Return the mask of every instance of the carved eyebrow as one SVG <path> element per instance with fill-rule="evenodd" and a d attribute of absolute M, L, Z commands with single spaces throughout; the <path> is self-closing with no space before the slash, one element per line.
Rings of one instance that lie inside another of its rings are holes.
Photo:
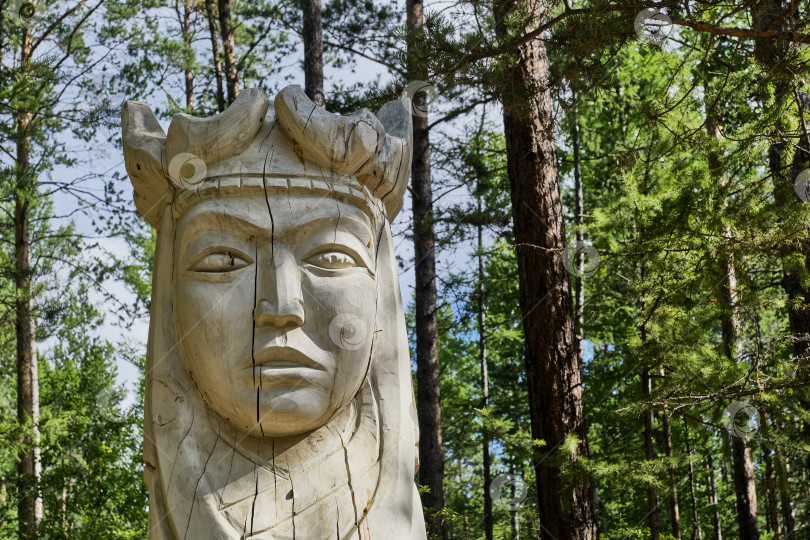
<path fill-rule="evenodd" d="M 307 221 L 300 222 L 286 231 L 277 228 L 273 231 L 252 221 L 217 210 L 203 210 L 191 217 L 185 227 L 181 248 L 184 253 L 190 241 L 202 231 L 211 230 L 220 231 L 232 236 L 255 236 L 262 242 L 270 242 L 273 234 L 277 240 L 284 240 L 288 239 L 297 240 L 307 235 L 307 224 L 319 230 L 329 227 L 338 227 L 345 228 L 365 244 L 374 237 L 370 224 L 355 217 L 349 216 L 331 216 L 317 217 Z"/>
<path fill-rule="evenodd" d="M 328 216 L 326 217 L 318 217 L 308 221 L 301 223 L 296 227 L 291 229 L 288 234 L 294 237 L 306 236 L 306 231 L 305 226 L 308 225 L 322 229 L 326 227 L 346 227 L 352 233 L 365 243 L 372 238 L 372 231 L 370 225 L 356 218 L 348 216 Z"/>
<path fill-rule="evenodd" d="M 186 225 L 187 232 L 196 233 L 200 230 L 209 230 L 213 229 L 228 232 L 235 231 L 239 233 L 245 233 L 270 237 L 270 233 L 267 228 L 252 221 L 245 219 L 217 210 L 206 210 L 200 212 L 192 217 Z"/>
<path fill-rule="evenodd" d="M 270 242 L 272 234 L 270 230 L 252 222 L 221 211 L 222 210 L 204 210 L 192 216 L 185 225 L 183 234 L 178 247 L 181 257 L 185 255 L 191 244 L 203 233 L 209 231 L 226 235 L 235 239 L 242 237 L 246 240 L 250 237 L 256 238 L 260 242 Z"/>

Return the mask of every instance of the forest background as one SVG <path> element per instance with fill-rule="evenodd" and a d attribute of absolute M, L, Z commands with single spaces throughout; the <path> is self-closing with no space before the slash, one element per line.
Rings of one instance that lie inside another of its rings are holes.
<path fill-rule="evenodd" d="M 125 98 L 148 102 L 165 127 L 177 112 L 207 117 L 225 109 L 243 88 L 260 87 L 272 95 L 289 83 L 301 84 L 315 102 L 338 114 L 378 106 L 404 93 L 413 98 L 414 154 L 409 200 L 394 226 L 408 317 L 420 429 L 420 487 L 430 538 L 616 538 L 810 539 L 810 271 L 810 4 L 793 0 L 679 1 L 580 0 L 422 1 L 303 0 L 296 2 L 205 0 L 90 1 L 0 0 L 0 433 L 0 538 L 146 538 L 148 498 L 142 479 L 142 381 L 155 235 L 135 211 L 120 151 L 120 110 Z"/>

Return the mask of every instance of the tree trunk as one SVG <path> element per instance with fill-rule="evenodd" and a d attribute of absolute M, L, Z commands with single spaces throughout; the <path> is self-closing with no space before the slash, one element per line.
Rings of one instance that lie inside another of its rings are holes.
<path fill-rule="evenodd" d="M 575 278 L 575 304 L 576 354 L 578 367 L 581 378 L 584 374 L 583 358 L 584 354 L 583 345 L 584 335 L 583 331 L 584 321 L 584 283 L 585 261 L 584 251 L 580 247 L 584 245 L 584 202 L 581 169 L 581 159 L 579 134 L 580 130 L 577 105 L 578 97 L 577 90 L 572 90 L 572 99 L 575 104 L 572 110 L 573 118 L 573 127 L 572 140 L 574 168 L 575 211 L 574 218 L 576 229 L 576 264 L 577 274 Z"/>
<path fill-rule="evenodd" d="M 655 486 L 648 486 L 648 514 L 651 540 L 657 540 L 660 538 L 661 530 L 660 507 L 658 495 Z M 653 461 L 657 458 L 654 444 L 654 412 L 651 408 L 644 411 L 644 441 L 645 459 L 648 461 Z M 649 401 L 652 390 L 652 384 L 650 375 L 648 370 L 644 370 L 641 377 L 642 391 L 645 401 Z M 646 341 L 645 331 L 642 327 L 642 341 Z"/>
<path fill-rule="evenodd" d="M 788 320 L 791 332 L 794 360 L 799 365 L 806 365 L 808 361 L 807 357 L 810 346 L 810 290 L 803 282 L 803 270 L 786 264 L 782 281 L 782 285 L 788 297 Z M 789 175 L 785 156 L 788 146 L 787 141 L 781 138 L 772 143 L 769 150 L 769 167 L 774 183 L 775 200 L 780 204 L 786 206 L 797 199 L 793 186 L 793 180 L 802 170 L 810 165 L 810 138 L 806 132 L 808 127 L 803 123 L 800 128 L 802 132 L 797 145 Z M 805 248 L 805 263 L 810 262 L 810 249 Z M 799 376 L 808 376 L 805 371 Z"/>
<path fill-rule="evenodd" d="M 782 540 L 782 535 L 776 489 L 776 482 L 773 467 L 771 450 L 762 444 L 762 450 L 765 466 L 765 477 L 767 490 L 768 510 L 770 528 L 773 533 L 773 540 Z"/>
<path fill-rule="evenodd" d="M 325 103 L 323 65 L 323 49 L 321 0 L 302 0 L 303 22 L 304 62 L 305 86 L 305 92 L 312 101 L 319 106 L 324 107 Z"/>
<path fill-rule="evenodd" d="M 504 125 L 519 277 L 520 299 L 526 345 L 525 363 L 527 374 L 532 438 L 545 442 L 535 463 L 539 514 L 543 538 L 572 539 L 595 539 L 597 535 L 592 488 L 589 482 L 573 484 L 563 479 L 551 456 L 570 435 L 578 438 L 572 461 L 588 455 L 583 411 L 581 378 L 577 359 L 572 302 L 568 278 L 562 258 L 565 241 L 564 219 L 560 193 L 550 93 L 547 88 L 534 96 L 527 95 L 539 84 L 543 86 L 548 77 L 548 60 L 542 40 L 536 39 L 517 47 L 503 85 Z M 538 0 L 495 2 L 493 9 L 498 37 L 503 38 L 508 35 L 504 15 L 515 8 L 524 8 L 539 19 L 542 8 Z"/>
<path fill-rule="evenodd" d="M 433 512 L 440 512 L 444 507 L 442 431 L 441 426 L 438 350 L 437 298 L 435 264 L 435 244 L 432 220 L 432 193 L 430 175 L 428 137 L 428 126 L 425 118 L 414 117 L 414 152 L 412 178 L 412 194 L 414 227 L 413 234 L 415 250 L 415 314 L 417 373 L 417 409 L 420 432 L 419 450 L 420 458 L 419 480 L 431 490 L 423 494 L 422 503 Z M 443 537 L 443 519 L 429 519 L 430 530 L 434 535 Z"/>
<path fill-rule="evenodd" d="M 778 452 L 773 452 L 774 448 L 761 444 L 760 447 L 762 451 L 765 465 L 765 475 L 767 494 L 768 510 L 767 514 L 771 525 L 771 529 L 774 533 L 774 540 L 781 540 L 782 536 L 782 529 L 778 501 L 777 489 L 778 483 L 776 477 L 774 466 L 774 453 L 776 456 L 777 460 L 781 461 Z M 760 425 L 764 440 L 771 440 L 771 422 L 768 409 L 764 404 L 759 407 Z M 784 530 L 786 538 L 790 538 L 793 530 L 793 523 L 792 519 L 786 517 Z M 789 489 L 788 491 L 788 500 L 790 500 Z M 792 502 L 791 505 L 791 515 L 792 513 Z"/>
<path fill-rule="evenodd" d="M 749 448 L 745 442 L 738 437 L 732 436 L 733 472 L 737 505 L 737 515 L 740 540 L 759 540 L 757 517 L 757 501 L 755 487 L 753 465 Z"/>
<path fill-rule="evenodd" d="M 672 466 L 673 450 L 670 420 L 666 407 L 662 413 L 662 426 L 664 447 L 666 456 L 670 462 L 669 471 L 670 502 L 671 524 L 672 536 L 677 540 L 681 540 L 680 522 L 679 503 L 677 489 L 677 481 L 674 467 Z M 661 376 L 664 377 L 664 371 L 661 367 Z"/>
<path fill-rule="evenodd" d="M 425 508 L 428 532 L 435 537 L 444 538 L 444 520 L 439 513 L 443 512 L 445 499 L 443 482 L 444 470 L 442 440 L 438 347 L 437 299 L 432 191 L 430 169 L 429 128 L 426 114 L 414 114 L 413 120 L 412 202 L 413 214 L 413 236 L 415 252 L 415 315 L 417 382 L 417 413 L 420 431 L 419 450 L 419 481 L 429 489 L 422 496 L 422 503 Z M 409 0 L 407 4 L 407 22 L 409 43 L 423 32 L 423 0 Z M 409 70 L 411 79 L 419 79 L 424 63 L 416 57 L 409 45 Z"/>
<path fill-rule="evenodd" d="M 744 439 L 731 434 L 733 475 L 737 505 L 737 515 L 741 540 L 753 540 L 759 538 L 757 519 L 757 500 L 753 466 L 750 449 Z M 729 315 L 725 317 L 721 325 L 723 342 L 726 355 L 731 359 L 737 361 L 742 357 L 742 348 L 740 324 L 737 306 L 736 271 L 734 265 L 733 255 L 727 254 L 721 257 L 721 264 L 725 274 L 721 287 L 723 300 L 727 307 Z"/>
<path fill-rule="evenodd" d="M 0 507 L 4 507 L 7 503 L 7 495 L 6 476 L 0 476 Z M 0 528 L 4 528 L 6 524 L 6 513 L 2 513 L 4 514 L 0 514 Z M 0 16 L 0 23 L 2 23 L 2 16 Z"/>
<path fill-rule="evenodd" d="M 189 1 L 187 0 L 183 4 L 183 17 L 182 21 L 183 37 L 185 46 L 189 48 L 193 46 L 193 38 L 191 30 L 191 7 Z M 189 111 L 193 111 L 195 106 L 194 99 L 194 75 L 193 70 L 189 67 L 184 68 L 185 89 L 186 107 Z"/>
<path fill-rule="evenodd" d="M 737 515 L 741 540 L 753 540 L 759 538 L 757 519 L 757 500 L 753 466 L 750 449 L 744 439 L 731 434 L 733 475 L 737 505 Z M 725 317 L 722 326 L 722 336 L 725 351 L 729 358 L 738 361 L 742 355 L 742 346 L 739 316 L 736 311 L 737 307 L 736 275 L 732 255 L 728 254 L 721 257 L 721 264 L 726 273 L 721 286 L 723 301 L 729 308 L 729 316 Z"/>
<path fill-rule="evenodd" d="M 716 488 L 712 455 L 711 451 L 708 451 L 707 460 L 706 464 L 708 471 L 710 494 L 710 502 L 713 508 L 712 520 L 714 531 L 714 540 L 722 540 L 722 532 L 719 513 L 717 489 Z"/>
<path fill-rule="evenodd" d="M 780 497 L 783 518 L 785 523 L 784 530 L 786 539 L 791 540 L 795 539 L 795 517 L 791 493 L 789 483 L 789 470 L 784 457 L 778 447 L 775 449 L 774 460 Z"/>
<path fill-rule="evenodd" d="M 30 243 L 30 209 L 31 199 L 35 193 L 34 175 L 30 169 L 29 156 L 30 139 L 28 133 L 31 114 L 19 110 L 15 113 L 16 129 L 16 189 L 14 195 L 15 280 L 15 319 L 18 423 L 27 428 L 17 467 L 19 488 L 18 507 L 19 538 L 24 539 L 36 538 L 43 511 L 40 487 L 41 469 L 39 419 L 39 397 L 35 326 L 32 295 L 33 291 Z M 25 71 L 30 56 L 30 43 L 28 31 L 24 31 L 21 46 L 21 65 Z"/>
<path fill-rule="evenodd" d="M 793 184 L 798 174 L 810 165 L 810 128 L 803 113 L 800 117 L 799 136 L 792 163 L 789 167 L 786 159 L 788 144 L 785 133 L 787 127 L 781 119 L 777 119 L 769 152 L 769 168 L 773 178 L 775 201 L 784 207 L 797 199 Z M 791 332 L 794 360 L 798 367 L 796 377 L 800 381 L 808 378 L 808 355 L 810 351 L 810 290 L 803 278 L 805 269 L 785 264 L 783 270 L 782 286 L 788 296 L 788 320 Z M 796 3 L 789 0 L 763 0 L 752 4 L 751 13 L 754 28 L 771 28 L 777 31 L 790 31 L 792 18 L 784 15 L 796 9 Z M 755 40 L 754 55 L 759 63 L 772 69 L 784 56 L 784 48 L 787 44 L 765 39 Z M 782 495 L 783 515 L 785 522 L 785 537 L 791 538 L 795 529 L 792 522 L 792 504 L 789 491 L 782 489 L 781 478 L 786 477 L 780 470 L 780 450 L 775 447 L 775 463 L 780 485 L 780 493 L 785 493 L 787 500 Z M 788 77 L 773 86 L 775 103 L 789 100 L 792 85 Z M 810 268 L 810 246 L 803 246 L 804 266 Z M 805 397 L 800 394 L 799 403 L 806 410 L 810 405 Z M 800 97 L 792 86 L 796 106 L 801 110 Z M 805 438 L 810 437 L 810 427 L 805 425 L 802 430 Z M 805 466 L 810 467 L 810 455 L 805 460 Z"/>
<path fill-rule="evenodd" d="M 227 86 L 228 104 L 232 103 L 239 94 L 239 83 L 238 68 L 236 64 L 235 38 L 233 32 L 231 14 L 231 4 L 230 0 L 218 0 L 218 9 L 220 24 L 220 30 L 222 39 L 225 67 L 225 74 Z"/>
<path fill-rule="evenodd" d="M 225 109 L 225 99 L 223 87 L 223 77 L 217 32 L 216 19 L 213 4 L 213 0 L 205 0 L 205 4 L 206 14 L 209 30 L 214 71 L 214 75 L 217 91 L 217 110 L 222 113 Z"/>
<path fill-rule="evenodd" d="M 513 540 L 519 540 L 519 520 L 517 511 L 513 511 L 511 514 L 511 522 L 512 536 Z M 513 478 L 517 478 L 517 468 L 514 461 L 510 465 L 510 472 Z M 516 486 L 513 482 L 512 487 L 512 498 L 514 499 L 516 495 Z"/>
<path fill-rule="evenodd" d="M 478 315 L 479 337 L 479 349 L 481 373 L 482 395 L 482 407 L 485 411 L 489 405 L 489 392 L 488 375 L 486 330 L 484 276 L 483 245 L 483 226 L 479 223 L 477 227 L 478 253 Z M 482 436 L 483 441 L 482 458 L 483 462 L 484 508 L 484 526 L 486 540 L 493 540 L 493 525 L 492 500 L 489 491 L 491 480 L 489 438 L 485 426 Z M 480 193 L 478 199 L 478 214 L 482 214 Z"/>
<path fill-rule="evenodd" d="M 692 451 L 689 438 L 689 429 L 688 425 L 685 425 L 685 431 L 684 431 L 688 462 L 688 474 L 693 516 L 693 529 L 692 540 L 702 540 L 702 531 L 698 511 L 695 480 L 694 475 L 694 468 L 692 456 Z"/>
<path fill-rule="evenodd" d="M 67 539 L 67 484 L 68 480 L 67 477 L 63 475 L 62 479 L 61 500 L 61 517 L 62 531 Z M 64 455 L 61 458 L 62 470 L 65 471 L 65 460 Z"/>
<path fill-rule="evenodd" d="M 796 380 L 806 380 L 810 375 L 808 368 L 810 352 L 810 290 L 803 278 L 805 269 L 789 265 L 784 265 L 782 284 L 788 298 L 788 320 L 792 338 L 793 359 L 797 366 Z M 785 173 L 786 161 L 784 157 L 787 147 L 787 142 L 781 138 L 771 145 L 769 167 L 774 178 L 774 190 L 778 202 L 785 205 L 796 198 L 792 183 L 802 171 L 810 166 L 810 127 L 803 115 L 799 127 L 800 133 L 790 170 L 790 179 Z M 775 463 L 785 528 L 785 537 L 792 540 L 795 533 L 795 523 L 791 496 L 787 484 L 787 474 L 782 469 L 783 461 L 779 448 L 775 446 Z M 810 246 L 804 246 L 804 266 L 810 269 Z M 799 393 L 799 405 L 805 409 L 810 408 L 810 404 L 804 394 Z M 805 438 L 810 438 L 810 426 L 804 425 L 801 430 Z M 810 454 L 805 459 L 805 466 L 810 468 Z M 781 193 L 781 201 L 777 196 Z"/>
<path fill-rule="evenodd" d="M 745 440 L 731 434 L 733 475 L 737 505 L 740 540 L 750 540 L 759 538 L 757 519 L 757 501 L 751 454 Z M 739 313 L 736 271 L 733 252 L 727 252 L 720 256 L 720 271 L 724 274 L 720 286 L 724 314 L 721 321 L 722 342 L 725 355 L 732 361 L 741 361 L 743 354 L 742 332 Z M 713 177 L 717 178 L 722 190 L 727 186 L 727 178 L 722 175 L 722 166 L 719 155 L 715 152 L 709 152 L 709 170 Z M 711 111 L 707 111 L 706 128 L 710 136 L 720 140 L 721 136 L 720 128 L 714 119 Z M 727 224 L 724 234 L 729 238 L 733 232 Z"/>

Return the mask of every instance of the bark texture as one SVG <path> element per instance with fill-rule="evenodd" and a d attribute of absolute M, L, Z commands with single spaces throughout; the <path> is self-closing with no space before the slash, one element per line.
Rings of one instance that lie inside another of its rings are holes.
<path fill-rule="evenodd" d="M 722 531 L 719 513 L 718 502 L 718 497 L 715 478 L 713 460 L 711 452 L 708 452 L 706 466 L 708 470 L 709 485 L 710 493 L 710 503 L 713 509 L 712 516 L 712 523 L 714 531 L 713 540 L 722 540 Z"/>
<path fill-rule="evenodd" d="M 671 526 L 672 536 L 677 540 L 681 540 L 680 513 L 677 485 L 677 480 L 674 467 L 670 465 L 669 470 L 669 484 L 670 492 L 669 497 Z M 662 432 L 665 454 L 671 464 L 673 457 L 673 450 L 671 428 L 668 410 L 664 409 L 662 416 Z M 661 376 L 664 377 L 664 371 L 661 367 Z"/>
<path fill-rule="evenodd" d="M 479 344 L 482 392 L 482 408 L 487 409 L 489 405 L 489 388 L 487 354 L 486 323 L 485 310 L 486 306 L 484 284 L 483 239 L 483 227 L 480 223 L 477 227 L 478 253 L 478 310 Z M 493 540 L 493 525 L 492 500 L 489 490 L 491 483 L 491 469 L 489 445 L 489 437 L 484 429 L 482 447 L 482 454 L 484 482 L 484 527 L 486 540 Z M 478 202 L 478 213 L 482 212 L 480 196 Z"/>
<path fill-rule="evenodd" d="M 193 38 L 191 26 L 191 6 L 188 0 L 183 3 L 183 13 L 181 23 L 183 34 L 184 43 L 186 47 L 191 48 L 193 44 Z M 189 67 L 185 67 L 184 72 L 186 108 L 189 110 L 193 110 L 195 106 L 194 89 L 194 75 L 193 70 Z"/>
<path fill-rule="evenodd" d="M 577 358 L 573 311 L 568 275 L 563 264 L 563 251 L 565 244 L 564 218 L 560 193 L 550 93 L 544 85 L 548 77 L 548 58 L 541 40 L 532 40 L 518 47 L 505 68 L 505 82 L 503 86 L 504 124 L 519 276 L 520 300 L 526 344 L 525 361 L 528 383 L 532 437 L 546 442 L 534 462 L 542 537 L 561 539 L 589 539 L 598 537 L 591 485 L 573 485 L 562 479 L 554 454 L 568 436 L 576 436 L 579 441 L 570 460 L 575 461 L 588 453 L 583 414 L 581 378 Z M 524 8 L 538 20 L 543 9 L 538 1 L 497 2 L 493 5 L 499 39 L 507 38 L 512 30 L 505 25 L 505 14 L 516 8 Z"/>
<path fill-rule="evenodd" d="M 691 538 L 694 540 L 702 540 L 702 533 L 698 510 L 693 460 L 692 455 L 692 450 L 689 438 L 689 429 L 687 424 L 685 427 L 685 438 L 688 460 L 688 472 L 692 509 L 693 531 Z"/>
<path fill-rule="evenodd" d="M 786 539 L 791 539 L 795 538 L 796 527 L 795 524 L 795 515 L 789 483 L 789 470 L 781 451 L 777 446 L 774 457 L 774 463 L 777 475 L 777 483 L 779 491 L 782 512 L 782 516 L 784 521 L 784 531 Z"/>
<path fill-rule="evenodd" d="M 15 115 L 16 129 L 16 176 L 17 188 L 14 194 L 14 238 L 15 264 L 14 281 L 16 297 L 15 304 L 16 367 L 17 377 L 17 411 L 18 421 L 27 431 L 17 463 L 19 539 L 36 538 L 43 510 L 39 484 L 41 476 L 39 417 L 39 395 L 35 327 L 33 310 L 30 219 L 31 199 L 35 191 L 33 186 L 35 179 L 31 171 L 29 154 L 30 140 L 28 133 L 31 117 L 26 111 L 17 111 Z M 21 43 L 21 66 L 29 61 L 31 44 L 29 34 L 24 31 Z"/>
<path fill-rule="evenodd" d="M 733 476 L 737 506 L 740 540 L 753 540 L 759 538 L 757 519 L 757 496 L 750 449 L 744 439 L 731 434 Z M 742 331 L 740 316 L 734 253 L 729 251 L 720 255 L 720 270 L 723 276 L 720 284 L 723 313 L 721 323 L 722 342 L 725 355 L 732 361 L 741 361 L 743 354 Z M 716 177 L 722 189 L 726 187 L 728 179 L 721 175 L 722 165 L 719 155 L 715 151 L 709 153 L 709 169 L 711 174 Z M 706 128 L 710 136 L 720 140 L 721 135 L 720 126 L 715 120 L 711 111 L 707 111 Z M 726 225 L 725 236 L 731 239 L 732 233 L 730 227 Z"/>
<path fill-rule="evenodd" d="M 444 493 L 443 480 L 444 472 L 441 419 L 438 352 L 437 298 L 435 263 L 435 243 L 432 220 L 432 195 L 430 173 L 428 139 L 428 128 L 426 118 L 414 117 L 414 150 L 412 184 L 415 260 L 415 316 L 417 371 L 417 409 L 420 432 L 419 450 L 420 460 L 419 480 L 431 490 L 422 496 L 423 505 L 431 512 L 441 511 L 444 506 Z M 429 529 L 433 534 L 443 537 L 443 520 L 439 518 L 429 518 Z"/>
<path fill-rule="evenodd" d="M 15 311 L 17 390 L 17 412 L 19 424 L 27 427 L 28 434 L 24 439 L 24 447 L 20 453 L 17 468 L 19 484 L 18 516 L 20 539 L 37 538 L 37 528 L 42 516 L 42 501 L 39 491 L 39 482 L 41 475 L 39 420 L 39 400 L 35 330 L 31 294 L 30 207 L 29 202 L 17 196 L 15 203 L 15 242 L 16 268 L 15 285 L 17 296 Z"/>
<path fill-rule="evenodd" d="M 787 157 L 789 145 L 784 135 L 785 127 L 780 120 L 776 127 L 775 137 L 769 148 L 769 169 L 774 187 L 774 198 L 779 205 L 784 206 L 800 203 L 793 186 L 794 179 L 804 169 L 810 166 L 810 137 L 806 121 L 800 125 L 800 136 L 791 164 Z M 808 349 L 810 349 L 810 290 L 802 281 L 802 269 L 788 262 L 784 267 L 782 286 L 788 296 L 789 304 L 788 318 L 793 342 L 793 353 L 798 365 L 806 366 L 808 362 Z M 804 263 L 806 267 L 810 261 L 810 248 L 805 248 L 803 255 Z M 784 99 L 788 90 L 784 87 L 777 87 L 775 93 Z M 806 369 L 796 374 L 806 377 L 808 374 Z"/>
<path fill-rule="evenodd" d="M 302 0 L 304 59 L 305 91 L 308 97 L 319 106 L 324 107 L 325 103 L 323 65 L 323 46 L 322 27 L 321 4 L 320 0 Z"/>
<path fill-rule="evenodd" d="M 223 86 L 223 77 L 221 61 L 221 55 L 219 45 L 218 32 L 213 2 L 213 0 L 205 0 L 205 8 L 210 37 L 215 80 L 217 92 L 217 110 L 222 113 L 225 109 L 225 98 Z"/>
<path fill-rule="evenodd" d="M 659 540 L 661 531 L 660 503 L 656 488 L 652 485 L 648 487 L 648 516 L 651 540 Z M 657 456 L 654 444 L 654 426 L 655 418 L 653 409 L 648 409 L 644 411 L 644 445 L 645 459 L 648 461 L 655 461 Z M 651 399 L 652 385 L 650 374 L 647 369 L 641 375 L 642 392 L 644 399 L 648 401 Z M 642 327 L 642 340 L 646 342 L 646 333 Z"/>
<path fill-rule="evenodd" d="M 572 145 L 573 149 L 575 204 L 574 220 L 576 225 L 576 265 L 577 273 L 575 280 L 576 357 L 581 378 L 583 375 L 583 349 L 584 303 L 585 299 L 584 288 L 585 257 L 584 251 L 579 248 L 584 245 L 584 199 L 581 170 L 580 130 L 577 106 L 575 105 L 572 112 L 573 116 Z M 572 100 L 576 103 L 578 99 L 578 91 L 572 90 Z"/>
<path fill-rule="evenodd" d="M 231 4 L 230 0 L 218 0 L 218 10 L 223 48 L 223 55 L 225 66 L 225 74 L 227 86 L 227 97 L 229 105 L 235 100 L 239 93 L 239 84 L 238 67 L 236 62 L 235 41 L 232 24 L 231 13 Z"/>
<path fill-rule="evenodd" d="M 415 257 L 415 316 L 417 380 L 417 413 L 420 433 L 419 448 L 419 483 L 429 488 L 422 496 L 422 503 L 425 508 L 428 534 L 444 539 L 444 519 L 438 514 L 444 510 L 445 498 L 443 480 L 444 475 L 439 376 L 437 302 L 435 259 L 435 241 L 433 225 L 433 213 L 428 120 L 426 114 L 413 115 L 413 151 L 411 192 L 413 217 L 413 234 Z M 407 4 L 407 22 L 409 38 L 409 68 L 412 79 L 419 79 L 422 63 L 410 52 L 410 41 L 423 31 L 423 0 L 409 0 Z"/>
<path fill-rule="evenodd" d="M 519 525 L 518 512 L 511 512 L 511 520 L 512 540 L 520 540 L 519 529 Z M 517 468 L 514 461 L 510 465 L 510 472 L 513 477 L 517 477 Z M 513 498 L 516 496 L 516 487 L 513 482 L 511 494 Z"/>
<path fill-rule="evenodd" d="M 803 280 L 804 269 L 786 263 L 781 284 L 787 295 L 789 303 L 788 317 L 792 341 L 793 355 L 797 367 L 795 377 L 799 380 L 807 380 L 810 376 L 810 302 L 810 289 Z M 784 205 L 797 201 L 793 185 L 796 178 L 801 172 L 810 166 L 810 127 L 803 114 L 799 128 L 800 137 L 794 153 L 788 178 L 786 159 L 787 142 L 783 139 L 779 139 L 771 146 L 769 166 L 773 176 L 777 201 Z M 774 461 L 781 504 L 785 538 L 795 538 L 795 520 L 792 499 L 788 485 L 787 468 L 779 447 L 774 447 Z M 804 246 L 802 257 L 805 268 L 810 268 L 810 246 Z M 804 426 L 802 431 L 805 438 L 810 434 L 810 426 Z M 802 399 L 802 406 L 806 408 L 810 407 L 807 399 Z M 805 467 L 810 467 L 810 455 L 805 462 Z M 799 102 L 800 96 L 796 95 L 796 106 L 800 107 Z"/>
<path fill-rule="evenodd" d="M 769 524 L 772 532 L 774 540 L 782 540 L 781 522 L 779 514 L 779 509 L 776 491 L 776 482 L 773 468 L 771 450 L 763 445 L 762 450 L 765 466 L 765 476 L 767 493 Z"/>
<path fill-rule="evenodd" d="M 749 448 L 742 439 L 732 436 L 733 472 L 737 505 L 737 516 L 740 540 L 759 540 L 759 534 L 757 520 L 757 500 L 755 488 L 753 465 Z"/>
<path fill-rule="evenodd" d="M 793 340 L 793 351 L 797 364 L 802 367 L 797 371 L 797 376 L 805 378 L 810 377 L 808 353 L 810 349 L 810 289 L 802 281 L 802 273 L 801 269 L 790 267 L 786 270 L 783 280 L 783 287 L 790 301 L 789 318 L 789 323 Z M 810 166 L 810 127 L 805 117 L 798 129 L 800 129 L 800 137 L 794 153 L 790 169 L 790 178 L 785 178 L 786 174 L 780 171 L 781 183 L 784 191 L 788 193 L 789 200 L 797 201 L 793 187 L 793 183 L 800 173 Z M 782 140 L 776 148 L 772 149 L 773 156 L 771 166 L 772 174 L 775 168 L 784 170 L 786 166 L 784 155 L 788 144 Z M 810 267 L 810 246 L 804 248 L 804 257 L 805 267 Z"/>

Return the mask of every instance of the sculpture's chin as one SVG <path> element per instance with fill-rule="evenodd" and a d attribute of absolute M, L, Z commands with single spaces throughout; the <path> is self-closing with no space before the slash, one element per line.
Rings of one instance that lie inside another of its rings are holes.
<path fill-rule="evenodd" d="M 326 424 L 336 408 L 330 405 L 330 396 L 320 388 L 287 390 L 279 388 L 271 390 L 262 390 L 260 404 L 260 431 L 267 436 L 280 437 L 297 435 L 309 432 L 319 428 Z"/>
<path fill-rule="evenodd" d="M 251 436 L 264 437 L 289 437 L 308 433 L 325 425 L 342 404 L 331 403 L 331 393 L 319 387 L 297 388 L 275 387 L 268 389 L 246 391 L 229 406 L 223 406 L 223 400 L 204 396 L 206 403 L 212 410 L 239 430 Z"/>

